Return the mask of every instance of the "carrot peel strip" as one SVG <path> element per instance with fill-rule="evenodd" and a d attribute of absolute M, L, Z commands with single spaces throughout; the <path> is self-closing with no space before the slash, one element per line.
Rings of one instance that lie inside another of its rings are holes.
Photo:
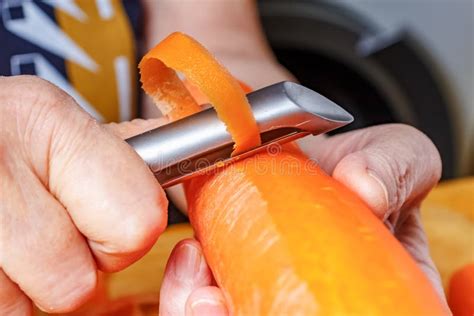
<path fill-rule="evenodd" d="M 260 145 L 260 134 L 252 112 L 243 90 L 238 81 L 221 65 L 215 59 L 203 46 L 190 37 L 182 33 L 173 33 L 148 52 L 143 58 L 139 66 L 144 90 L 151 95 L 164 114 L 169 116 L 173 120 L 198 112 L 200 108 L 177 75 L 175 71 L 183 73 L 189 81 L 203 92 L 215 109 L 220 120 L 224 122 L 234 142 L 234 155 Z"/>

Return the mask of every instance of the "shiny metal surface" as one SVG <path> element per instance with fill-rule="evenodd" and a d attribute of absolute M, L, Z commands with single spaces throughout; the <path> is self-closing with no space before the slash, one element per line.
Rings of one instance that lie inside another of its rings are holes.
<path fill-rule="evenodd" d="M 232 139 L 225 126 L 217 117 L 216 112 L 211 108 L 191 116 L 130 138 L 127 141 L 150 167 L 163 187 L 167 187 L 178 183 L 194 175 L 211 170 L 217 166 L 222 166 L 262 151 L 274 142 L 283 143 L 311 134 L 317 135 L 351 123 L 354 119 L 350 114 L 336 104 L 317 93 L 298 84 L 289 82 L 282 82 L 251 93 L 247 96 L 260 131 L 262 139 L 262 145 L 245 153 L 231 157 L 233 145 Z"/>

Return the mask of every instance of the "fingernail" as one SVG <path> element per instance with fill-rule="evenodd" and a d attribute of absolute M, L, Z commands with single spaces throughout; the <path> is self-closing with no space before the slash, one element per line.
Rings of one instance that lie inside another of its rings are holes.
<path fill-rule="evenodd" d="M 383 201 L 379 201 L 376 206 L 376 211 L 379 212 L 385 222 L 386 218 L 387 219 L 390 214 L 388 211 L 389 202 L 388 191 L 386 186 L 382 180 L 373 172 L 373 171 L 369 170 L 367 172 L 370 177 L 374 179 L 379 186 L 383 195 Z"/>
<path fill-rule="evenodd" d="M 207 299 L 201 299 L 196 301 L 192 303 L 191 307 L 192 313 L 193 316 L 212 316 L 227 315 L 227 310 L 223 302 L 216 300 L 209 299 L 205 298 Z"/>
<path fill-rule="evenodd" d="M 196 246 L 188 244 L 184 244 L 177 249 L 177 253 L 174 260 L 173 264 L 173 268 L 176 279 L 182 281 L 187 281 L 192 280 L 194 276 L 198 273 L 200 267 L 201 261 L 201 255 L 199 250 Z"/>

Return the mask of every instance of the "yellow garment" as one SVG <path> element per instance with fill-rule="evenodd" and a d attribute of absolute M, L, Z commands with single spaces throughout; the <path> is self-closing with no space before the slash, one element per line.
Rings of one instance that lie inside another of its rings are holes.
<path fill-rule="evenodd" d="M 65 60 L 68 77 L 70 82 L 84 99 L 93 106 L 105 122 L 129 120 L 134 117 L 136 112 L 136 68 L 134 38 L 126 13 L 120 1 L 116 0 L 102 1 L 101 6 L 99 1 L 83 0 L 76 0 L 75 4 L 84 12 L 85 18 L 80 20 L 61 10 L 55 11 L 57 21 L 62 30 L 79 46 L 85 51 L 95 64 L 88 69 L 71 60 Z"/>

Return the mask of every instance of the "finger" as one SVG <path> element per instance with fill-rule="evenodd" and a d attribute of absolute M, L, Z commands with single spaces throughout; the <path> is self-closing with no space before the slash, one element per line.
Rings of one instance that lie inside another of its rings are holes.
<path fill-rule="evenodd" d="M 148 120 L 140 119 L 135 119 L 131 121 L 127 122 L 117 123 L 110 123 L 103 126 L 108 129 L 114 133 L 122 139 L 126 139 L 136 135 L 150 130 L 169 123 L 168 118 L 164 117 L 149 119 Z"/>
<path fill-rule="evenodd" d="M 196 240 L 186 239 L 177 244 L 171 254 L 166 267 L 165 273 L 160 292 L 160 315 L 185 315 L 185 311 L 186 301 L 193 291 L 199 288 L 211 285 L 212 281 L 212 275 L 210 270 L 205 261 L 200 245 Z"/>
<path fill-rule="evenodd" d="M 430 257 L 426 237 L 421 224 L 418 206 L 420 202 L 429 191 L 439 180 L 441 172 L 441 163 L 438 152 L 432 143 L 424 134 L 409 126 L 397 124 L 391 124 L 372 127 L 343 134 L 333 137 L 317 139 L 318 145 L 310 149 L 310 153 L 315 157 L 324 169 L 361 196 L 380 218 L 386 220 L 387 225 L 406 248 L 430 280 L 444 301 L 444 296 L 439 275 Z"/>
<path fill-rule="evenodd" d="M 4 189 L 9 198 L 2 201 L 2 209 L 0 213 L 0 221 L 3 227 L 0 231 L 1 249 L 1 266 L 8 278 L 18 285 L 21 289 L 40 309 L 50 312 L 65 312 L 73 310 L 84 302 L 93 294 L 96 284 L 96 270 L 95 263 L 84 237 L 77 231 L 64 208 L 49 193 L 26 166 L 5 161 L 9 172 L 0 172 L 3 177 Z"/>
<path fill-rule="evenodd" d="M 165 227 L 167 220 L 167 201 L 163 191 L 144 162 L 126 143 L 108 129 L 94 120 L 75 103 L 73 99 L 52 84 L 32 76 L 21 76 L 9 78 L 0 78 L 2 97 L 8 105 L 6 113 L 12 117 L 4 120 L 10 133 L 5 134 L 6 146 L 19 149 L 18 161 L 25 161 L 45 187 L 58 199 L 68 212 L 74 224 L 87 239 L 98 265 L 102 270 L 115 271 L 124 268 L 142 256 L 149 250 Z"/>
<path fill-rule="evenodd" d="M 31 302 L 23 293 L 18 286 L 11 281 L 4 273 L 0 268 L 0 315 L 10 316 L 17 315 L 32 315 L 33 311 Z"/>
<path fill-rule="evenodd" d="M 422 225 L 419 208 L 415 208 L 407 213 L 409 214 L 406 218 L 395 231 L 395 234 L 397 238 L 414 259 L 430 281 L 447 309 L 448 311 L 448 307 L 445 296 L 440 275 L 435 265 L 430 256 L 429 251 L 428 241 Z"/>
<path fill-rule="evenodd" d="M 319 144 L 316 158 L 323 167 L 335 177 L 359 195 L 373 210 L 376 215 L 385 220 L 392 214 L 396 215 L 395 211 L 407 206 L 417 204 L 438 181 L 441 174 L 441 162 L 439 154 L 432 142 L 421 132 L 410 126 L 398 124 L 390 124 L 371 127 L 328 138 Z"/>
<path fill-rule="evenodd" d="M 48 185 L 51 191 L 67 210 L 78 229 L 86 237 L 100 269 L 107 271 L 116 271 L 124 268 L 140 258 L 149 250 L 166 226 L 167 220 L 167 202 L 164 192 L 147 166 L 135 152 L 109 128 L 100 125 L 79 109 L 70 98 L 64 97 L 64 106 L 50 113 L 56 123 L 54 132 L 51 136 Z M 123 134 L 135 132 L 128 128 Z M 137 132 L 142 130 L 138 127 Z"/>
<path fill-rule="evenodd" d="M 126 139 L 136 135 L 169 123 L 169 119 L 165 117 L 160 117 L 160 118 L 144 120 L 142 119 L 136 119 L 130 122 L 116 123 L 112 123 L 105 125 L 109 129 L 121 138 Z M 183 186 L 179 184 L 166 189 L 166 193 L 169 198 L 180 211 L 187 214 L 187 204 L 186 200 Z"/>
<path fill-rule="evenodd" d="M 218 287 L 214 286 L 208 286 L 194 290 L 189 297 L 186 303 L 186 315 L 193 316 L 224 316 L 229 315 L 229 313 L 226 306 L 224 297 L 222 291 Z"/>

